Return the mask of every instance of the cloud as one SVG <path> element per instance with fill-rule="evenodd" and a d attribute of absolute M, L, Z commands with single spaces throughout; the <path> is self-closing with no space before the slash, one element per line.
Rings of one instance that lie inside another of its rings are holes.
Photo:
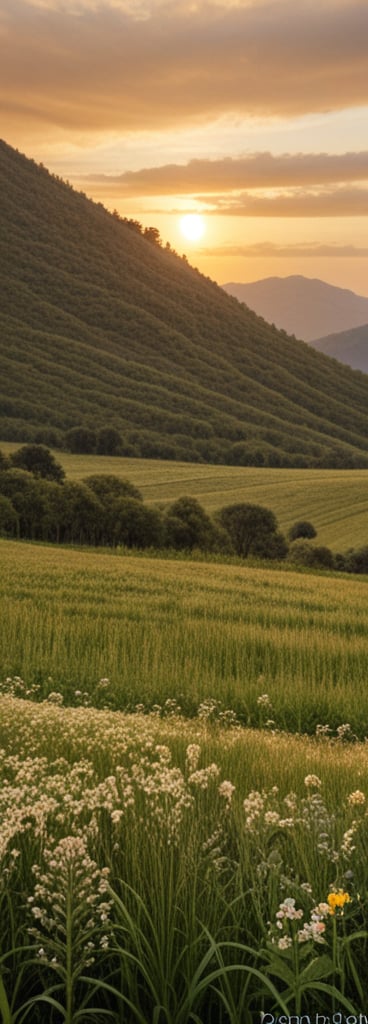
<path fill-rule="evenodd" d="M 310 258 L 314 259 L 325 258 L 366 258 L 368 254 L 368 247 L 361 247 L 350 245 L 301 243 L 284 245 L 266 241 L 252 244 L 236 246 L 232 245 L 215 247 L 217 249 L 202 248 L 199 253 L 203 257 L 232 257 L 257 258 L 284 258 L 289 259 Z"/>
<path fill-rule="evenodd" d="M 216 203 L 216 214 L 250 217 L 355 217 L 368 216 L 368 188 L 339 188 L 317 191 L 295 190 L 286 194 L 281 193 L 270 196 L 257 196 L 245 192 L 231 200 L 227 197 L 219 196 Z"/>
<path fill-rule="evenodd" d="M 331 155 L 326 153 L 314 154 L 297 153 L 274 156 L 269 152 L 255 153 L 236 158 L 212 159 L 194 159 L 185 165 L 173 164 L 127 172 L 120 175 L 92 175 L 86 178 L 86 183 L 112 190 L 113 195 L 183 195 L 201 192 L 210 195 L 220 190 L 224 192 L 242 189 L 319 185 L 335 182 L 348 182 L 368 180 L 368 151 Z"/>
<path fill-rule="evenodd" d="M 2 54 L 0 73 L 1 108 L 3 132 L 11 122 L 51 125 L 78 131 L 130 131 L 160 129 L 217 118 L 222 115 L 243 116 L 297 115 L 312 111 L 335 111 L 368 103 L 367 46 L 368 6 L 364 0 L 285 0 L 251 3 L 214 3 L 207 0 L 152 2 L 125 0 L 2 0 L 0 19 Z"/>

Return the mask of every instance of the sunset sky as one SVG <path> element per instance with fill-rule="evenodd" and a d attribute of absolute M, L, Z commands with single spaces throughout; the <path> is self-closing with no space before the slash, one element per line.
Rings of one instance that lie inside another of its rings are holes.
<path fill-rule="evenodd" d="M 271 275 L 305 274 L 368 296 L 368 0 L 143 0 L 0 0 L 0 86 L 1 134 L 3 139 L 119 213 L 158 228 L 162 238 L 217 282 L 252 281 Z M 195 242 L 183 236 L 180 219 L 186 212 L 203 214 L 204 235 Z"/>

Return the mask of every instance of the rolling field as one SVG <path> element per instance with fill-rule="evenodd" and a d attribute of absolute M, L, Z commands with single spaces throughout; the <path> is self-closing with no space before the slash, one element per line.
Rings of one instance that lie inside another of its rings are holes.
<path fill-rule="evenodd" d="M 326 545 L 334 551 L 345 551 L 351 547 L 358 548 L 368 544 L 368 470 L 329 470 L 271 469 L 206 465 L 153 460 L 130 459 L 102 456 L 78 456 L 54 451 L 55 457 L 63 466 L 69 479 L 79 480 L 91 474 L 111 473 L 128 479 L 138 486 L 145 500 L 154 503 L 169 503 L 184 494 L 196 497 L 210 514 L 225 505 L 243 501 L 265 505 L 276 514 L 282 532 L 286 532 L 295 521 L 307 519 L 313 523 L 318 532 L 318 544 Z M 6 454 L 21 446 L 3 442 L 0 447 Z"/>
<path fill-rule="evenodd" d="M 196 715 L 200 704 L 208 700 L 221 701 L 223 709 L 233 710 L 243 724 L 258 725 L 271 718 L 279 728 L 312 733 L 318 724 L 327 724 L 333 729 L 347 722 L 362 739 L 368 732 L 368 588 L 366 579 L 305 575 L 298 573 L 230 565 L 136 557 L 102 551 L 78 551 L 2 540 L 0 545 L 2 625 L 0 639 L 0 658 L 4 677 L 21 676 L 29 686 L 40 685 L 43 696 L 51 690 L 61 690 L 68 702 L 76 703 L 75 691 L 90 693 L 90 700 L 116 708 L 133 710 L 138 703 L 149 709 L 175 699 L 185 714 Z M 256 703 L 263 693 L 269 694 L 269 706 Z M 102 678 L 110 681 L 105 688 L 95 690 Z"/>

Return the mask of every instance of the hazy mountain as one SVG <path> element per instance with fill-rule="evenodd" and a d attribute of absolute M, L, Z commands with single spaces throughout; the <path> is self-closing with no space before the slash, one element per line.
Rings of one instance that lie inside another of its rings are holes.
<path fill-rule="evenodd" d="M 319 280 L 294 275 L 283 278 L 272 277 L 246 284 L 236 283 L 228 283 L 223 286 L 228 293 L 236 297 L 269 322 L 306 341 L 310 341 L 332 333 L 368 323 L 368 297 L 360 296 L 349 290 L 336 287 Z"/>
<path fill-rule="evenodd" d="M 314 340 L 312 344 L 314 348 L 346 364 L 355 369 L 358 369 L 368 374 L 368 324 L 350 330 L 328 335 L 328 336 Z"/>
<path fill-rule="evenodd" d="M 119 219 L 13 149 L 0 142 L 0 439 L 64 444 L 66 431 L 79 426 L 97 432 L 108 426 L 120 434 L 122 452 L 127 454 L 242 464 L 293 465 L 368 465 L 368 380 L 264 322 L 168 248 L 162 248 L 153 229 L 145 238 L 137 223 Z"/>

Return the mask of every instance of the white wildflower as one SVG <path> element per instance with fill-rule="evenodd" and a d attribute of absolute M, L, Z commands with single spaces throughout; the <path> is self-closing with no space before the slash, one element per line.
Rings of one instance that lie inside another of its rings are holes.
<path fill-rule="evenodd" d="M 357 790 L 349 794 L 348 800 L 349 806 L 354 806 L 363 805 L 366 800 L 365 794 L 361 790 Z"/>
<path fill-rule="evenodd" d="M 304 779 L 304 783 L 307 788 L 320 788 L 322 784 L 321 781 L 317 775 L 313 774 L 308 774 Z"/>

